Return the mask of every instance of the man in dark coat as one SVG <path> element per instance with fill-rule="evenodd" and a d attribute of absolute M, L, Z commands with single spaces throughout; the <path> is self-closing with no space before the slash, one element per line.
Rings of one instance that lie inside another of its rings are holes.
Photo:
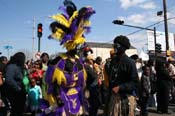
<path fill-rule="evenodd" d="M 156 62 L 155 66 L 157 79 L 157 84 L 156 82 L 157 88 L 157 112 L 161 114 L 163 113 L 168 114 L 170 114 L 169 110 L 168 112 L 169 99 L 170 89 L 171 81 L 172 81 L 169 73 L 166 67 L 165 68 L 166 61 L 165 61 L 161 59 L 157 59 Z"/>
<path fill-rule="evenodd" d="M 135 63 L 134 62 L 134 61 L 125 54 L 125 51 L 130 48 L 130 44 L 129 39 L 125 36 L 120 35 L 115 38 L 113 42 L 114 45 L 113 45 L 115 52 L 116 56 L 111 60 L 111 71 L 109 77 L 109 88 L 111 92 L 111 94 L 110 98 L 108 116 L 119 116 L 117 115 L 124 116 L 134 116 L 135 104 L 135 96 L 137 91 L 138 77 L 138 76 Z"/>

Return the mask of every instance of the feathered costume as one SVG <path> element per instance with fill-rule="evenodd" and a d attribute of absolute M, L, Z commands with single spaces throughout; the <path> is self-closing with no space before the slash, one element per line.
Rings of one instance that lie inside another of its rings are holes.
<path fill-rule="evenodd" d="M 50 38 L 54 38 L 60 41 L 60 44 L 64 46 L 68 51 L 74 49 L 75 49 L 76 46 L 80 44 L 84 44 L 85 42 L 85 38 L 83 34 L 85 33 L 89 33 L 90 31 L 90 23 L 89 19 L 91 15 L 95 13 L 95 12 L 92 7 L 89 6 L 81 8 L 78 12 L 76 9 L 76 7 L 71 9 L 69 5 L 69 3 L 65 10 L 65 7 L 61 7 L 58 9 L 63 9 L 61 10 L 65 11 L 65 14 L 58 14 L 51 17 L 57 21 L 55 22 L 54 22 L 50 25 L 51 31 L 52 29 L 53 34 L 48 37 Z M 71 3 L 73 4 L 72 1 Z M 72 10 L 69 10 L 70 9 Z"/>
<path fill-rule="evenodd" d="M 95 12 L 92 7 L 85 7 L 81 8 L 78 12 L 76 7 L 71 1 L 68 1 L 64 2 L 64 8 L 63 6 L 59 8 L 65 12 L 62 14 L 58 14 L 51 17 L 56 21 L 50 24 L 50 28 L 52 32 L 52 34 L 48 37 L 59 40 L 61 45 L 62 45 L 67 49 L 66 53 L 62 54 L 49 63 L 48 68 L 46 72 L 46 75 L 45 80 L 47 84 L 47 95 L 45 99 L 41 100 L 41 104 L 40 107 L 42 111 L 41 115 L 44 116 L 78 116 L 82 114 L 84 104 L 83 95 L 83 87 L 85 86 L 86 76 L 86 71 L 85 71 L 83 63 L 76 54 L 77 48 L 77 46 L 82 45 L 85 43 L 85 39 L 83 34 L 90 31 L 90 26 L 89 28 L 90 23 L 89 19 L 91 15 L 95 13 Z M 74 57 L 74 62 L 73 60 L 72 62 L 70 57 Z"/>

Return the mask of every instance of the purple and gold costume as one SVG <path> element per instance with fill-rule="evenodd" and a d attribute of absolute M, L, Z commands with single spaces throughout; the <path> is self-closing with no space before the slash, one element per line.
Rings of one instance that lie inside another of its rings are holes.
<path fill-rule="evenodd" d="M 64 5 L 58 9 L 65 11 L 61 14 L 58 14 L 51 17 L 55 20 L 55 21 L 50 24 L 50 28 L 52 32 L 52 33 L 49 37 L 49 39 L 55 39 L 60 41 L 60 45 L 62 45 L 67 49 L 66 53 L 59 56 L 55 59 L 53 61 L 48 67 L 45 78 L 46 83 L 47 87 L 47 94 L 46 98 L 41 100 L 40 105 L 40 107 L 42 111 L 41 115 L 44 116 L 76 116 L 81 115 L 84 108 L 83 89 L 85 85 L 86 77 L 86 73 L 83 64 L 76 54 L 77 54 L 78 48 L 80 46 L 84 45 L 85 41 L 85 38 L 84 33 L 89 33 L 90 31 L 90 23 L 89 19 L 91 15 L 95 13 L 95 11 L 92 7 L 88 6 L 89 7 L 83 7 L 79 10 L 77 10 L 77 9 L 73 2 L 69 0 L 65 0 Z"/>
<path fill-rule="evenodd" d="M 55 112 L 56 116 L 61 116 L 65 113 L 66 115 L 64 116 L 68 116 L 74 114 L 74 115 L 83 113 L 82 112 L 83 96 L 83 88 L 85 85 L 86 77 L 86 73 L 83 65 L 78 58 L 76 59 L 74 63 L 70 61 L 69 60 L 66 56 L 66 54 L 64 54 L 60 57 L 62 58 L 54 65 L 52 65 L 48 66 L 48 69 L 46 73 L 46 78 L 45 80 L 48 85 L 47 99 L 48 101 L 47 105 L 42 106 L 43 109 L 46 109 L 47 106 L 48 105 L 54 107 L 54 109 L 50 109 L 53 111 L 49 113 L 51 113 Z M 56 96 L 54 94 L 54 85 L 55 81 L 58 86 L 59 86 L 59 90 L 58 92 L 61 100 L 63 101 L 64 105 L 60 107 L 58 105 L 56 100 L 57 100 Z M 69 63 L 71 65 L 67 66 L 65 65 Z M 73 68 L 71 69 L 67 70 L 69 69 L 67 68 Z"/>

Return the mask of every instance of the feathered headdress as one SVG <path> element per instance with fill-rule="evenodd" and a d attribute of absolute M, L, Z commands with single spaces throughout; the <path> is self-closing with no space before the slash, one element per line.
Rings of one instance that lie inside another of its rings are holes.
<path fill-rule="evenodd" d="M 52 18 L 57 21 L 51 23 L 50 26 L 52 33 L 49 37 L 60 41 L 60 45 L 63 45 L 68 51 L 71 50 L 75 49 L 78 45 L 81 45 L 85 43 L 85 40 L 84 33 L 89 33 L 90 31 L 90 23 L 89 19 L 91 15 L 95 13 L 95 10 L 91 7 L 90 6 L 84 7 L 77 11 L 77 9 L 73 2 L 71 1 L 66 1 L 65 3 L 64 1 L 64 6 L 59 7 L 60 10 L 64 11 L 64 13 L 55 15 L 50 18 Z"/>

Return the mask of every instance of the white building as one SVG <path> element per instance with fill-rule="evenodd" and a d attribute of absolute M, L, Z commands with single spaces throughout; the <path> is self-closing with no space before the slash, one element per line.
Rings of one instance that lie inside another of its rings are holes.
<path fill-rule="evenodd" d="M 87 44 L 93 51 L 94 58 L 98 57 L 96 56 L 101 56 L 104 62 L 105 59 L 110 57 L 110 51 L 112 48 L 112 43 L 106 43 L 92 42 L 87 42 Z M 132 46 L 131 45 L 130 49 L 126 50 L 126 54 L 129 56 L 130 56 L 134 54 L 138 54 L 138 52 L 136 48 Z"/>

